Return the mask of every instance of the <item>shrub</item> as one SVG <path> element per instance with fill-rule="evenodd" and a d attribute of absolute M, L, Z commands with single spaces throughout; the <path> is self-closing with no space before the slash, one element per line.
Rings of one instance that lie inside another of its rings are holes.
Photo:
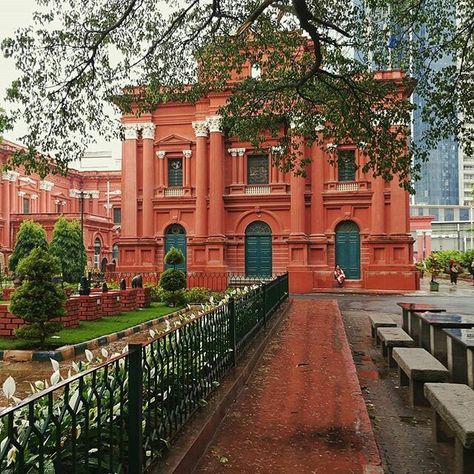
<path fill-rule="evenodd" d="M 166 305 L 171 307 L 182 306 L 186 303 L 186 300 L 185 295 L 183 290 L 180 290 L 172 292 L 164 290 L 162 290 L 162 295 L 161 293 L 162 300 Z"/>
<path fill-rule="evenodd" d="M 165 256 L 164 261 L 167 265 L 173 265 L 174 269 L 177 265 L 184 263 L 184 256 L 181 250 L 178 249 L 174 247 L 171 247 L 169 251 L 167 252 Z"/>
<path fill-rule="evenodd" d="M 160 281 L 160 285 L 165 291 L 174 293 L 168 297 L 166 303 L 172 306 L 174 300 L 178 301 L 182 299 L 184 300 L 184 296 L 182 291 L 186 286 L 186 277 L 183 271 L 173 269 L 168 269 L 161 274 Z M 177 292 L 180 292 L 180 295 L 173 295 Z"/>
<path fill-rule="evenodd" d="M 164 290 L 169 291 L 177 291 L 186 288 L 186 277 L 183 271 L 172 269 L 168 269 L 161 274 L 160 281 L 160 285 Z"/>
<path fill-rule="evenodd" d="M 209 289 L 201 287 L 196 287 L 185 290 L 184 295 L 187 304 L 194 303 L 208 303 L 211 293 Z"/>
<path fill-rule="evenodd" d="M 21 223 L 16 239 L 15 246 L 9 260 L 9 270 L 15 272 L 20 260 L 28 256 L 32 250 L 37 248 L 44 250 L 48 250 L 48 243 L 46 237 L 46 233 L 44 229 L 40 224 L 30 220 L 26 220 Z"/>
<path fill-rule="evenodd" d="M 57 285 L 52 283 L 52 279 L 60 269 L 59 261 L 42 249 L 34 249 L 29 256 L 21 260 L 16 270 L 19 276 L 23 279 L 23 284 L 12 294 L 10 308 L 11 312 L 31 324 L 20 327 L 15 333 L 17 337 L 39 341 L 39 346 L 44 348 L 45 340 L 62 328 L 62 324 L 49 322 L 52 319 L 64 315 L 66 296 L 64 291 Z"/>

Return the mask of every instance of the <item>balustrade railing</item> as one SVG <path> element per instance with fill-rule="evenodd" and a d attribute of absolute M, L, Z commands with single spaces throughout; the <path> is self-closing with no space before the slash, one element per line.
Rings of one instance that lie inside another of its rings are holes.
<path fill-rule="evenodd" d="M 271 190 L 270 186 L 266 185 L 249 185 L 245 187 L 245 194 L 256 195 L 266 194 L 270 194 Z"/>
<path fill-rule="evenodd" d="M 145 344 L 130 344 L 128 352 L 69 378 L 24 400 L 0 413 L 0 470 L 2 474 L 35 472 L 42 474 L 52 472 L 83 473 L 142 472 L 164 453 L 179 430 L 244 352 L 247 344 L 288 296 L 288 274 L 254 287 L 244 293 L 240 290 L 213 309 L 191 317 L 183 323 Z"/>

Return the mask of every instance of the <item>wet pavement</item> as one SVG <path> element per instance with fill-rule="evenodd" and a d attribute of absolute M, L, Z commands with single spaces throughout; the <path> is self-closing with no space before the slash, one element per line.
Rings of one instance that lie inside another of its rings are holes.
<path fill-rule="evenodd" d="M 341 317 L 334 301 L 311 302 L 313 301 L 294 301 L 287 316 L 264 354 L 262 362 L 223 421 L 207 452 L 195 472 L 200 473 L 270 473 L 275 474 L 298 473 L 335 473 L 346 474 L 382 471 L 365 471 L 369 464 L 377 465 L 379 461 L 352 360 L 345 338 Z"/>

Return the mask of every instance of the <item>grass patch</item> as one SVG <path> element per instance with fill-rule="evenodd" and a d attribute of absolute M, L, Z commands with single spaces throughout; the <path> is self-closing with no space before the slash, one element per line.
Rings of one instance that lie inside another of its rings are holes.
<path fill-rule="evenodd" d="M 92 321 L 81 321 L 79 327 L 64 329 L 57 334 L 58 338 L 49 339 L 47 344 L 61 345 L 68 345 L 80 343 L 129 328 L 139 324 L 143 322 L 155 319 L 178 310 L 179 308 L 171 308 L 166 306 L 162 303 L 152 303 L 151 307 L 124 313 L 114 316 L 104 317 L 98 320 Z M 19 349 L 27 349 L 32 348 L 32 343 L 29 341 L 14 339 L 0 338 L 0 350 Z"/>

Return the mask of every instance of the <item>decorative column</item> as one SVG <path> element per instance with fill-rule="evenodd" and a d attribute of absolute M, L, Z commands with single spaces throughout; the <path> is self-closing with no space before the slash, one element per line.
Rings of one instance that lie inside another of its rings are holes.
<path fill-rule="evenodd" d="M 184 164 L 183 168 L 184 172 L 184 187 L 189 188 L 191 184 L 191 162 L 192 150 L 183 150 L 183 158 Z"/>
<path fill-rule="evenodd" d="M 210 236 L 224 237 L 224 203 L 223 199 L 224 187 L 223 152 L 223 138 L 221 126 L 222 124 L 222 117 L 218 115 L 207 117 L 207 119 L 210 135 L 210 156 L 209 165 L 211 170 L 209 188 L 209 232 Z"/>
<path fill-rule="evenodd" d="M 207 221 L 208 217 L 207 208 L 208 178 L 207 151 L 207 144 L 208 126 L 206 121 L 195 121 L 192 124 L 196 137 L 196 200 L 195 223 L 195 233 L 196 237 L 204 238 L 207 237 Z"/>
<path fill-rule="evenodd" d="M 231 156 L 231 161 L 232 159 L 231 166 L 231 170 L 232 168 L 231 175 L 231 184 L 236 184 L 238 179 L 238 175 L 237 156 L 238 155 L 237 150 L 239 150 L 235 148 L 231 148 L 227 150 L 229 151 L 228 152 Z"/>
<path fill-rule="evenodd" d="M 136 207 L 137 199 L 137 148 L 138 124 L 134 123 L 123 124 L 125 138 L 122 145 L 122 175 L 125 179 L 122 179 L 122 199 L 121 203 L 122 213 L 122 218 L 121 233 L 122 237 L 137 237 L 137 211 Z"/>
<path fill-rule="evenodd" d="M 305 235 L 305 178 L 301 176 L 297 176 L 293 170 L 290 177 L 291 189 L 290 201 L 291 213 L 291 235 Z M 302 137 L 294 137 L 292 140 L 296 143 L 297 150 L 303 157 L 304 149 L 304 141 Z M 298 163 L 297 161 L 295 168 L 296 170 L 298 167 Z"/>
<path fill-rule="evenodd" d="M 245 148 L 239 148 L 238 151 L 238 183 L 243 185 L 244 183 L 245 185 L 244 166 L 244 162 Z"/>
<path fill-rule="evenodd" d="M 159 160 L 158 169 L 158 187 L 163 189 L 164 185 L 164 164 L 166 153 L 166 151 L 158 151 L 157 150 L 156 155 Z"/>
<path fill-rule="evenodd" d="M 390 184 L 391 195 L 390 204 L 390 234 L 407 234 L 409 231 L 409 221 L 407 216 L 409 207 L 409 198 L 408 194 L 404 189 L 400 187 L 400 183 L 398 175 L 395 175 Z"/>
<path fill-rule="evenodd" d="M 305 230 L 305 178 L 301 176 L 296 176 L 294 169 L 290 175 L 290 183 L 291 187 L 290 194 L 290 234 L 288 240 L 289 263 L 288 267 L 289 275 L 290 291 L 295 292 L 304 292 L 311 291 L 313 287 L 313 277 L 312 272 L 308 264 L 308 239 Z M 297 170 L 299 162 L 304 156 L 305 148 L 304 137 L 296 135 L 292 135 L 292 149 L 297 150 L 299 157 L 294 165 Z"/>
<path fill-rule="evenodd" d="M 372 207 L 371 211 L 372 231 L 373 234 L 385 234 L 384 201 L 385 201 L 384 194 L 384 180 L 380 177 L 374 177 L 372 183 L 373 194 L 372 197 Z"/>
<path fill-rule="evenodd" d="M 323 235 L 325 230 L 323 196 L 325 175 L 324 177 L 325 161 L 324 152 L 316 142 L 313 142 L 311 149 L 311 156 L 312 160 L 311 169 L 311 188 L 312 192 L 311 203 L 311 234 L 316 235 Z"/>
<path fill-rule="evenodd" d="M 37 206 L 38 202 L 38 195 L 36 194 L 31 194 L 31 204 L 33 214 L 38 212 Z"/>
<path fill-rule="evenodd" d="M 244 148 L 229 148 L 228 151 L 232 158 L 232 178 L 231 180 L 232 184 L 244 184 L 244 168 L 243 164 L 244 156 L 246 149 Z"/>
<path fill-rule="evenodd" d="M 10 199 L 10 192 L 11 182 L 10 177 L 8 172 L 4 172 L 2 175 L 2 179 L 3 183 L 2 188 L 2 201 L 4 222 L 3 237 L 2 241 L 4 248 L 11 248 L 10 237 L 10 210 L 11 206 Z"/>
<path fill-rule="evenodd" d="M 154 160 L 153 153 L 155 133 L 155 123 L 146 123 L 142 125 L 143 153 L 142 182 L 143 183 L 142 196 L 142 233 L 144 238 L 152 238 L 154 231 L 153 196 L 154 198 Z"/>

